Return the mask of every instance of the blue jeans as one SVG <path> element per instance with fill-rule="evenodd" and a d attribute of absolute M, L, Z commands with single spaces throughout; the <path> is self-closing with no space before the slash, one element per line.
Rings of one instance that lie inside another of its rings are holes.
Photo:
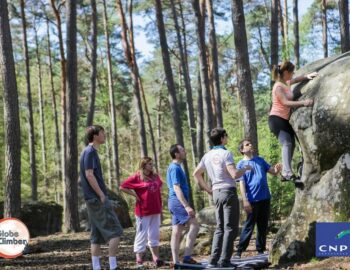
<path fill-rule="evenodd" d="M 238 233 L 239 213 L 239 204 L 237 195 L 236 188 L 232 187 L 233 188 L 219 189 L 213 191 L 213 198 L 215 206 L 215 212 L 216 220 L 217 224 L 213 239 L 212 245 L 211 258 L 209 262 L 210 264 L 225 263 L 229 263 L 233 252 L 234 241 Z"/>
<path fill-rule="evenodd" d="M 257 224 L 256 248 L 257 252 L 264 252 L 266 249 L 266 240 L 268 225 L 268 221 L 270 213 L 270 199 L 266 200 L 255 202 L 251 203 L 252 208 L 252 212 L 248 215 L 241 233 L 239 243 L 237 246 L 237 253 L 241 253 L 246 250 L 249 244 L 254 228 L 255 224 Z"/>

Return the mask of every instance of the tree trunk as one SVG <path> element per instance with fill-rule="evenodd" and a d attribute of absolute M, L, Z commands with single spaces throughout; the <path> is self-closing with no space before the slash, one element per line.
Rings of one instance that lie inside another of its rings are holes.
<path fill-rule="evenodd" d="M 212 71 L 213 87 L 215 100 L 216 122 L 218 127 L 223 127 L 223 121 L 222 112 L 221 99 L 220 80 L 219 75 L 218 52 L 217 48 L 216 35 L 214 19 L 213 11 L 212 0 L 206 0 L 209 22 L 209 43 L 211 54 L 211 59 L 213 68 Z"/>
<path fill-rule="evenodd" d="M 109 98 L 110 107 L 111 125 L 112 147 L 113 165 L 115 168 L 115 177 L 118 188 L 120 184 L 120 169 L 118 151 L 119 153 L 118 146 L 118 141 L 117 124 L 114 93 L 114 88 L 112 74 L 112 63 L 110 49 L 110 44 L 108 26 L 108 20 L 105 0 L 103 0 L 104 12 L 103 10 L 104 25 L 104 29 L 106 41 L 107 57 L 108 80 Z"/>
<path fill-rule="evenodd" d="M 327 2 L 326 0 L 322 0 L 321 6 L 322 14 L 321 19 L 322 17 L 322 41 L 324 56 L 324 58 L 327 58 L 328 56 L 328 45 L 327 28 Z"/>
<path fill-rule="evenodd" d="M 270 62 L 271 66 L 271 70 L 273 66 L 274 65 L 278 65 L 278 6 L 279 0 L 272 0 L 271 3 L 271 60 Z M 273 83 L 271 78 L 271 80 L 271 87 Z"/>
<path fill-rule="evenodd" d="M 242 104 L 243 110 L 244 134 L 246 138 L 250 138 L 253 145 L 254 149 L 256 149 L 256 154 L 258 154 L 258 146 L 257 127 L 255 111 L 255 106 L 251 76 L 249 60 L 248 48 L 245 25 L 245 20 L 242 0 L 232 0 L 232 18 L 234 30 L 234 40 L 236 52 L 237 77 L 238 87 Z"/>
<path fill-rule="evenodd" d="M 91 52 L 91 63 L 90 84 L 89 109 L 88 111 L 87 120 L 87 126 L 91 126 L 93 123 L 95 106 L 96 86 L 96 81 L 97 71 L 96 67 L 97 55 L 97 37 L 98 33 L 97 28 L 97 16 L 96 1 L 94 0 L 90 0 L 91 7 L 92 11 L 91 18 L 91 45 L 92 43 Z"/>
<path fill-rule="evenodd" d="M 62 179 L 63 194 L 65 193 L 64 189 L 65 189 L 66 161 L 66 143 L 67 139 L 66 120 L 66 62 L 64 50 L 62 33 L 61 18 L 58 10 L 55 4 L 55 0 L 51 0 L 51 4 L 56 20 L 58 36 L 60 54 L 61 78 L 61 156 L 62 170 L 61 168 L 62 174 Z"/>
<path fill-rule="evenodd" d="M 133 13 L 133 1 L 129 0 L 129 36 L 130 46 L 132 57 L 134 60 L 135 70 L 137 74 L 139 87 L 141 92 L 141 96 L 144 103 L 145 112 L 147 117 L 148 126 L 151 139 L 151 144 L 155 166 L 157 173 L 159 172 L 158 160 L 155 141 L 154 134 L 153 126 L 151 120 L 150 114 L 148 108 L 147 102 L 140 74 L 139 75 L 139 70 L 138 65 L 136 60 L 136 56 L 134 42 L 133 17 L 132 19 Z"/>
<path fill-rule="evenodd" d="M 283 23 L 284 31 L 284 45 L 285 49 L 284 53 L 285 55 L 285 59 L 290 59 L 288 43 L 288 1 L 286 0 L 284 0 L 283 18 L 284 25 Z"/>
<path fill-rule="evenodd" d="M 298 70 L 300 66 L 300 56 L 299 29 L 298 9 L 298 0 L 293 0 L 293 28 L 295 41 L 294 42 L 295 65 Z"/>
<path fill-rule="evenodd" d="M 171 6 L 174 23 L 176 31 L 177 39 L 177 44 L 179 48 L 180 56 L 181 69 L 185 86 L 186 91 L 186 95 L 187 115 L 191 139 L 192 153 L 193 162 L 195 167 L 198 160 L 197 150 L 196 143 L 196 130 L 194 112 L 193 106 L 192 89 L 190 80 L 189 71 L 186 62 L 186 56 L 187 52 L 185 51 L 183 46 L 182 41 L 175 4 L 173 0 L 170 1 Z M 180 7 L 181 16 L 182 14 L 182 7 Z M 185 34 L 185 28 L 184 30 L 183 34 Z"/>
<path fill-rule="evenodd" d="M 204 0 L 196 0 L 191 0 L 193 8 L 196 18 L 196 28 L 197 42 L 199 53 L 199 64 L 200 72 L 201 86 L 203 98 L 203 108 L 205 124 L 205 132 L 207 140 L 208 146 L 210 143 L 209 139 L 210 131 L 214 126 L 213 121 L 213 114 L 211 104 L 211 98 L 209 85 L 208 70 L 207 59 L 206 55 L 205 34 L 205 10 L 204 6 L 205 4 Z"/>
<path fill-rule="evenodd" d="M 200 160 L 203 157 L 204 153 L 204 143 L 203 138 L 204 120 L 203 101 L 202 91 L 201 87 L 201 83 L 200 72 L 198 74 L 198 84 L 197 103 L 197 112 L 198 110 L 197 117 L 197 144 L 198 156 Z"/>
<path fill-rule="evenodd" d="M 19 110 L 17 86 L 14 60 L 13 56 L 12 41 L 8 15 L 7 0 L 0 0 L 0 64 L 1 82 L 4 93 L 3 92 L 4 106 L 4 112 L 5 144 L 5 177 L 4 181 L 5 185 L 4 198 L 4 217 L 20 217 L 21 201 L 21 150 L 20 127 Z"/>
<path fill-rule="evenodd" d="M 338 4 L 339 6 L 340 22 L 341 42 L 341 47 L 342 53 L 344 53 L 350 50 L 349 37 L 349 5 L 348 0 L 339 0 Z"/>
<path fill-rule="evenodd" d="M 117 10 L 119 14 L 121 27 L 122 29 L 121 34 L 123 50 L 124 50 L 125 59 L 128 65 L 133 84 L 133 90 L 134 99 L 136 106 L 136 113 L 139 133 L 140 143 L 140 153 L 141 157 L 147 156 L 147 141 L 146 134 L 142 104 L 139 81 L 138 78 L 137 68 L 135 65 L 136 59 L 133 58 L 130 47 L 130 43 L 128 39 L 128 31 L 124 13 L 121 1 L 116 0 Z"/>
<path fill-rule="evenodd" d="M 44 185 L 46 198 L 49 198 L 49 185 L 47 175 L 46 151 L 46 143 L 44 110 L 44 104 L 42 88 L 42 77 L 41 62 L 39 50 L 39 44 L 36 25 L 34 27 L 35 36 L 36 54 L 36 58 L 38 70 L 38 93 L 39 105 L 40 123 L 41 123 L 40 127 L 41 147 L 42 163 L 43 169 Z"/>
<path fill-rule="evenodd" d="M 79 228 L 78 203 L 78 184 L 77 186 L 78 174 L 77 168 L 78 162 L 77 129 L 77 101 L 78 97 L 77 80 L 77 53 L 76 42 L 77 44 L 76 35 L 76 4 L 75 0 L 67 0 L 66 4 L 67 32 L 67 40 L 66 44 L 67 52 L 67 128 L 67 150 L 66 154 L 67 162 L 66 170 L 64 216 L 64 227 L 66 232 L 77 232 Z"/>
<path fill-rule="evenodd" d="M 21 13 L 23 36 L 22 40 L 23 44 L 23 50 L 25 63 L 26 91 L 27 97 L 28 115 L 29 137 L 29 149 L 30 163 L 31 185 L 31 198 L 34 202 L 38 199 L 37 190 L 37 176 L 36 165 L 35 144 L 34 121 L 33 117 L 32 100 L 31 94 L 30 71 L 30 67 L 27 40 L 26 20 L 25 15 L 25 5 L 24 0 L 21 0 L 20 4 L 21 6 Z"/>
<path fill-rule="evenodd" d="M 283 11 L 281 3 L 282 0 L 279 0 L 278 3 L 278 15 L 280 22 L 280 28 L 282 39 L 282 59 L 283 61 L 287 60 L 286 53 L 286 46 L 285 39 L 286 41 L 285 32 L 285 28 L 284 24 Z"/>
<path fill-rule="evenodd" d="M 173 125 L 175 132 L 176 138 L 176 142 L 181 145 L 185 147 L 183 137 L 183 132 L 181 122 L 180 112 L 178 107 L 175 87 L 172 70 L 166 37 L 165 27 L 164 25 L 162 9 L 161 0 L 155 0 L 156 13 L 157 25 L 159 34 L 160 46 L 161 47 L 163 64 L 166 78 L 167 86 L 169 94 L 169 99 L 172 115 Z M 191 183 L 188 177 L 188 182 L 190 197 L 190 203 L 193 207 L 193 199 Z M 186 175 L 189 177 L 188 167 L 186 159 L 183 164 Z"/>
<path fill-rule="evenodd" d="M 54 117 L 55 137 L 56 150 L 55 159 L 57 162 L 57 173 L 58 179 L 63 179 L 62 172 L 61 152 L 59 129 L 58 118 L 58 114 L 56 102 L 55 90 L 53 78 L 53 70 L 52 63 L 51 48 L 50 35 L 49 24 L 49 20 L 47 16 L 46 18 L 47 32 L 47 36 L 48 60 L 49 68 L 50 86 L 51 94 L 52 108 Z M 59 197 L 58 190 L 58 185 L 56 177 L 55 176 L 54 183 L 55 194 L 58 198 Z M 59 199 L 55 201 L 58 203 Z"/>

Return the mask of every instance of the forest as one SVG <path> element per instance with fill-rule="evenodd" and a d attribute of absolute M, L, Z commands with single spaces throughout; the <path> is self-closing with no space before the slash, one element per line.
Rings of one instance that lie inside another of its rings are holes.
<path fill-rule="evenodd" d="M 251 138 L 255 149 L 270 163 L 275 164 L 281 160 L 280 148 L 277 140 L 269 130 L 267 120 L 271 104 L 272 66 L 290 59 L 298 69 L 314 61 L 347 52 L 350 48 L 349 31 L 349 9 L 347 0 L 234 0 L 228 1 L 206 0 L 113 0 L 0 0 L 0 152 L 0 196 L 3 203 L 3 217 L 21 217 L 21 205 L 27 202 L 54 202 L 63 207 L 62 232 L 80 232 L 78 208 L 79 156 L 85 145 L 85 127 L 98 123 L 106 129 L 107 141 L 99 151 L 104 177 L 109 189 L 118 194 L 121 182 L 136 171 L 140 157 L 150 156 L 160 177 L 166 182 L 166 169 L 171 160 L 168 147 L 175 142 L 184 145 L 187 151 L 187 159 L 183 167 L 190 179 L 191 203 L 197 211 L 211 204 L 211 198 L 203 193 L 193 180 L 192 172 L 209 147 L 208 138 L 210 129 L 223 126 L 229 135 L 228 149 L 234 153 L 235 163 L 242 158 L 236 147 L 242 138 Z M 278 177 L 269 176 L 269 184 L 272 195 L 271 216 L 271 227 L 275 232 L 292 211 L 296 188 L 291 183 L 282 183 Z M 302 154 L 297 148 L 293 164 L 298 164 Z M 167 189 L 163 188 L 163 200 L 166 213 Z M 126 198 L 132 216 L 133 200 Z"/>

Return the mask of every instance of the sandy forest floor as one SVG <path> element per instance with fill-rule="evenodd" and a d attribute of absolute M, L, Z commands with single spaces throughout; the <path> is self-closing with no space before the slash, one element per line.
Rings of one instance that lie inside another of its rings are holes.
<path fill-rule="evenodd" d="M 30 246 L 30 253 L 15 259 L 7 260 L 0 258 L 0 269 L 43 269 L 47 270 L 58 269 L 91 269 L 90 263 L 89 236 L 89 232 L 83 232 L 72 234 L 58 234 L 42 237 L 38 237 L 31 239 Z M 350 270 L 350 258 L 334 258 L 336 257 L 318 261 L 315 260 L 306 264 L 296 264 L 286 265 L 275 268 L 270 267 L 269 269 L 286 269 L 331 270 Z M 120 251 L 117 257 L 119 266 L 123 269 L 136 269 L 134 260 L 133 247 L 134 229 L 130 228 L 125 230 L 120 247 Z M 161 243 L 161 257 L 167 261 L 167 266 L 160 269 L 172 269 L 170 261 L 170 247 L 168 241 Z M 103 256 L 101 261 L 102 265 L 102 269 L 109 269 L 107 253 L 108 255 L 108 250 L 107 246 L 102 246 Z M 244 256 L 256 255 L 252 244 L 248 249 Z M 146 263 L 147 269 L 154 269 L 151 263 L 148 261 Z M 197 260 L 207 259 L 207 256 L 195 256 Z M 148 251 L 145 259 L 150 260 L 151 258 Z M 250 242 L 254 244 L 254 240 Z"/>

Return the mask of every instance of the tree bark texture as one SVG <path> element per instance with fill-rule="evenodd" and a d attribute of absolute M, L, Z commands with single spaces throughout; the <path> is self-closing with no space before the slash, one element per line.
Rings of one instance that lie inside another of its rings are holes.
<path fill-rule="evenodd" d="M 213 5 L 212 0 L 206 0 L 207 9 L 209 21 L 209 41 L 210 51 L 212 66 L 212 72 L 213 86 L 215 101 L 216 121 L 217 127 L 223 127 L 223 121 L 221 101 L 221 95 L 220 82 L 219 73 L 218 54 L 215 25 L 214 18 L 213 9 Z"/>
<path fill-rule="evenodd" d="M 328 45 L 327 28 L 327 0 L 322 0 L 321 6 L 321 10 L 322 30 L 322 42 L 323 48 L 324 58 L 327 58 L 328 56 Z"/>
<path fill-rule="evenodd" d="M 67 159 L 65 182 L 65 193 L 64 216 L 64 223 L 65 231 L 72 232 L 77 232 L 79 229 L 78 202 L 78 169 L 77 171 L 78 159 L 77 132 L 77 126 L 78 122 L 77 111 L 78 87 L 77 82 L 77 49 L 76 45 L 77 41 L 76 34 L 77 36 L 76 19 L 76 4 L 75 0 L 67 0 L 66 4 L 67 20 L 67 40 L 66 44 L 67 52 L 67 127 L 67 144 L 66 161 Z"/>
<path fill-rule="evenodd" d="M 108 26 L 108 20 L 106 8 L 106 4 L 105 0 L 103 0 L 104 12 L 103 11 L 104 25 L 104 29 L 106 41 L 107 57 L 107 66 L 108 78 L 109 100 L 110 106 L 111 126 L 111 130 L 112 152 L 113 164 L 115 173 L 114 178 L 115 176 L 118 188 L 120 184 L 120 169 L 118 151 L 119 153 L 118 146 L 118 137 L 117 124 L 114 93 L 114 88 L 112 74 L 112 64 L 110 48 L 110 42 Z"/>
<path fill-rule="evenodd" d="M 196 27 L 197 43 L 199 54 L 199 65 L 200 71 L 201 85 L 203 100 L 203 108 L 205 125 L 205 129 L 206 139 L 209 146 L 210 143 L 209 139 L 210 131 L 214 126 L 213 119 L 213 113 L 211 103 L 211 98 L 209 84 L 208 71 L 208 67 L 206 54 L 205 35 L 205 4 L 204 0 L 192 0 L 192 5 L 196 18 Z"/>
<path fill-rule="evenodd" d="M 244 134 L 246 138 L 250 138 L 250 139 L 257 154 L 258 154 L 258 146 L 257 127 L 255 111 L 255 106 L 251 76 L 249 60 L 248 48 L 246 32 L 245 25 L 245 20 L 242 0 L 232 0 L 232 18 L 234 30 L 234 40 L 236 52 L 237 78 L 238 88 L 243 109 Z"/>
<path fill-rule="evenodd" d="M 293 0 L 293 23 L 294 41 L 294 47 L 295 65 L 298 70 L 300 66 L 300 51 L 299 32 L 299 27 L 298 8 L 298 0 Z"/>
<path fill-rule="evenodd" d="M 348 0 L 339 0 L 338 3 L 339 7 L 340 21 L 341 41 L 341 47 L 342 53 L 344 53 L 350 50 L 349 31 L 349 4 Z"/>
<path fill-rule="evenodd" d="M 28 115 L 29 139 L 29 149 L 30 163 L 31 185 L 31 198 L 34 202 L 38 199 L 37 190 L 37 177 L 36 164 L 35 141 L 34 124 L 32 104 L 31 86 L 30 77 L 30 68 L 27 39 L 26 19 L 25 14 L 25 5 L 24 0 L 20 0 L 21 9 L 21 13 L 23 36 L 22 40 L 23 44 L 23 51 L 25 63 L 26 90 L 27 98 Z"/>
<path fill-rule="evenodd" d="M 7 0 L 0 0 L 0 65 L 1 83 L 4 91 L 3 95 L 4 103 L 4 117 L 5 121 L 4 125 L 5 131 L 5 176 L 4 181 L 5 185 L 4 198 L 4 217 L 20 217 L 21 201 L 21 150 L 20 127 L 18 95 L 14 60 L 13 56 L 12 41 L 8 15 Z"/>
<path fill-rule="evenodd" d="M 271 58 L 270 65 L 271 63 L 271 68 L 272 70 L 273 65 L 277 65 L 279 60 L 278 55 L 278 6 L 279 0 L 272 0 L 271 3 L 271 47 Z"/>
<path fill-rule="evenodd" d="M 95 107 L 96 85 L 97 70 L 96 66 L 97 60 L 97 37 L 98 33 L 97 26 L 97 15 L 96 0 L 90 0 L 91 10 L 92 10 L 91 15 L 91 32 L 90 41 L 92 46 L 91 47 L 91 62 L 90 85 L 89 108 L 87 118 L 87 126 L 91 126 L 93 123 Z"/>

